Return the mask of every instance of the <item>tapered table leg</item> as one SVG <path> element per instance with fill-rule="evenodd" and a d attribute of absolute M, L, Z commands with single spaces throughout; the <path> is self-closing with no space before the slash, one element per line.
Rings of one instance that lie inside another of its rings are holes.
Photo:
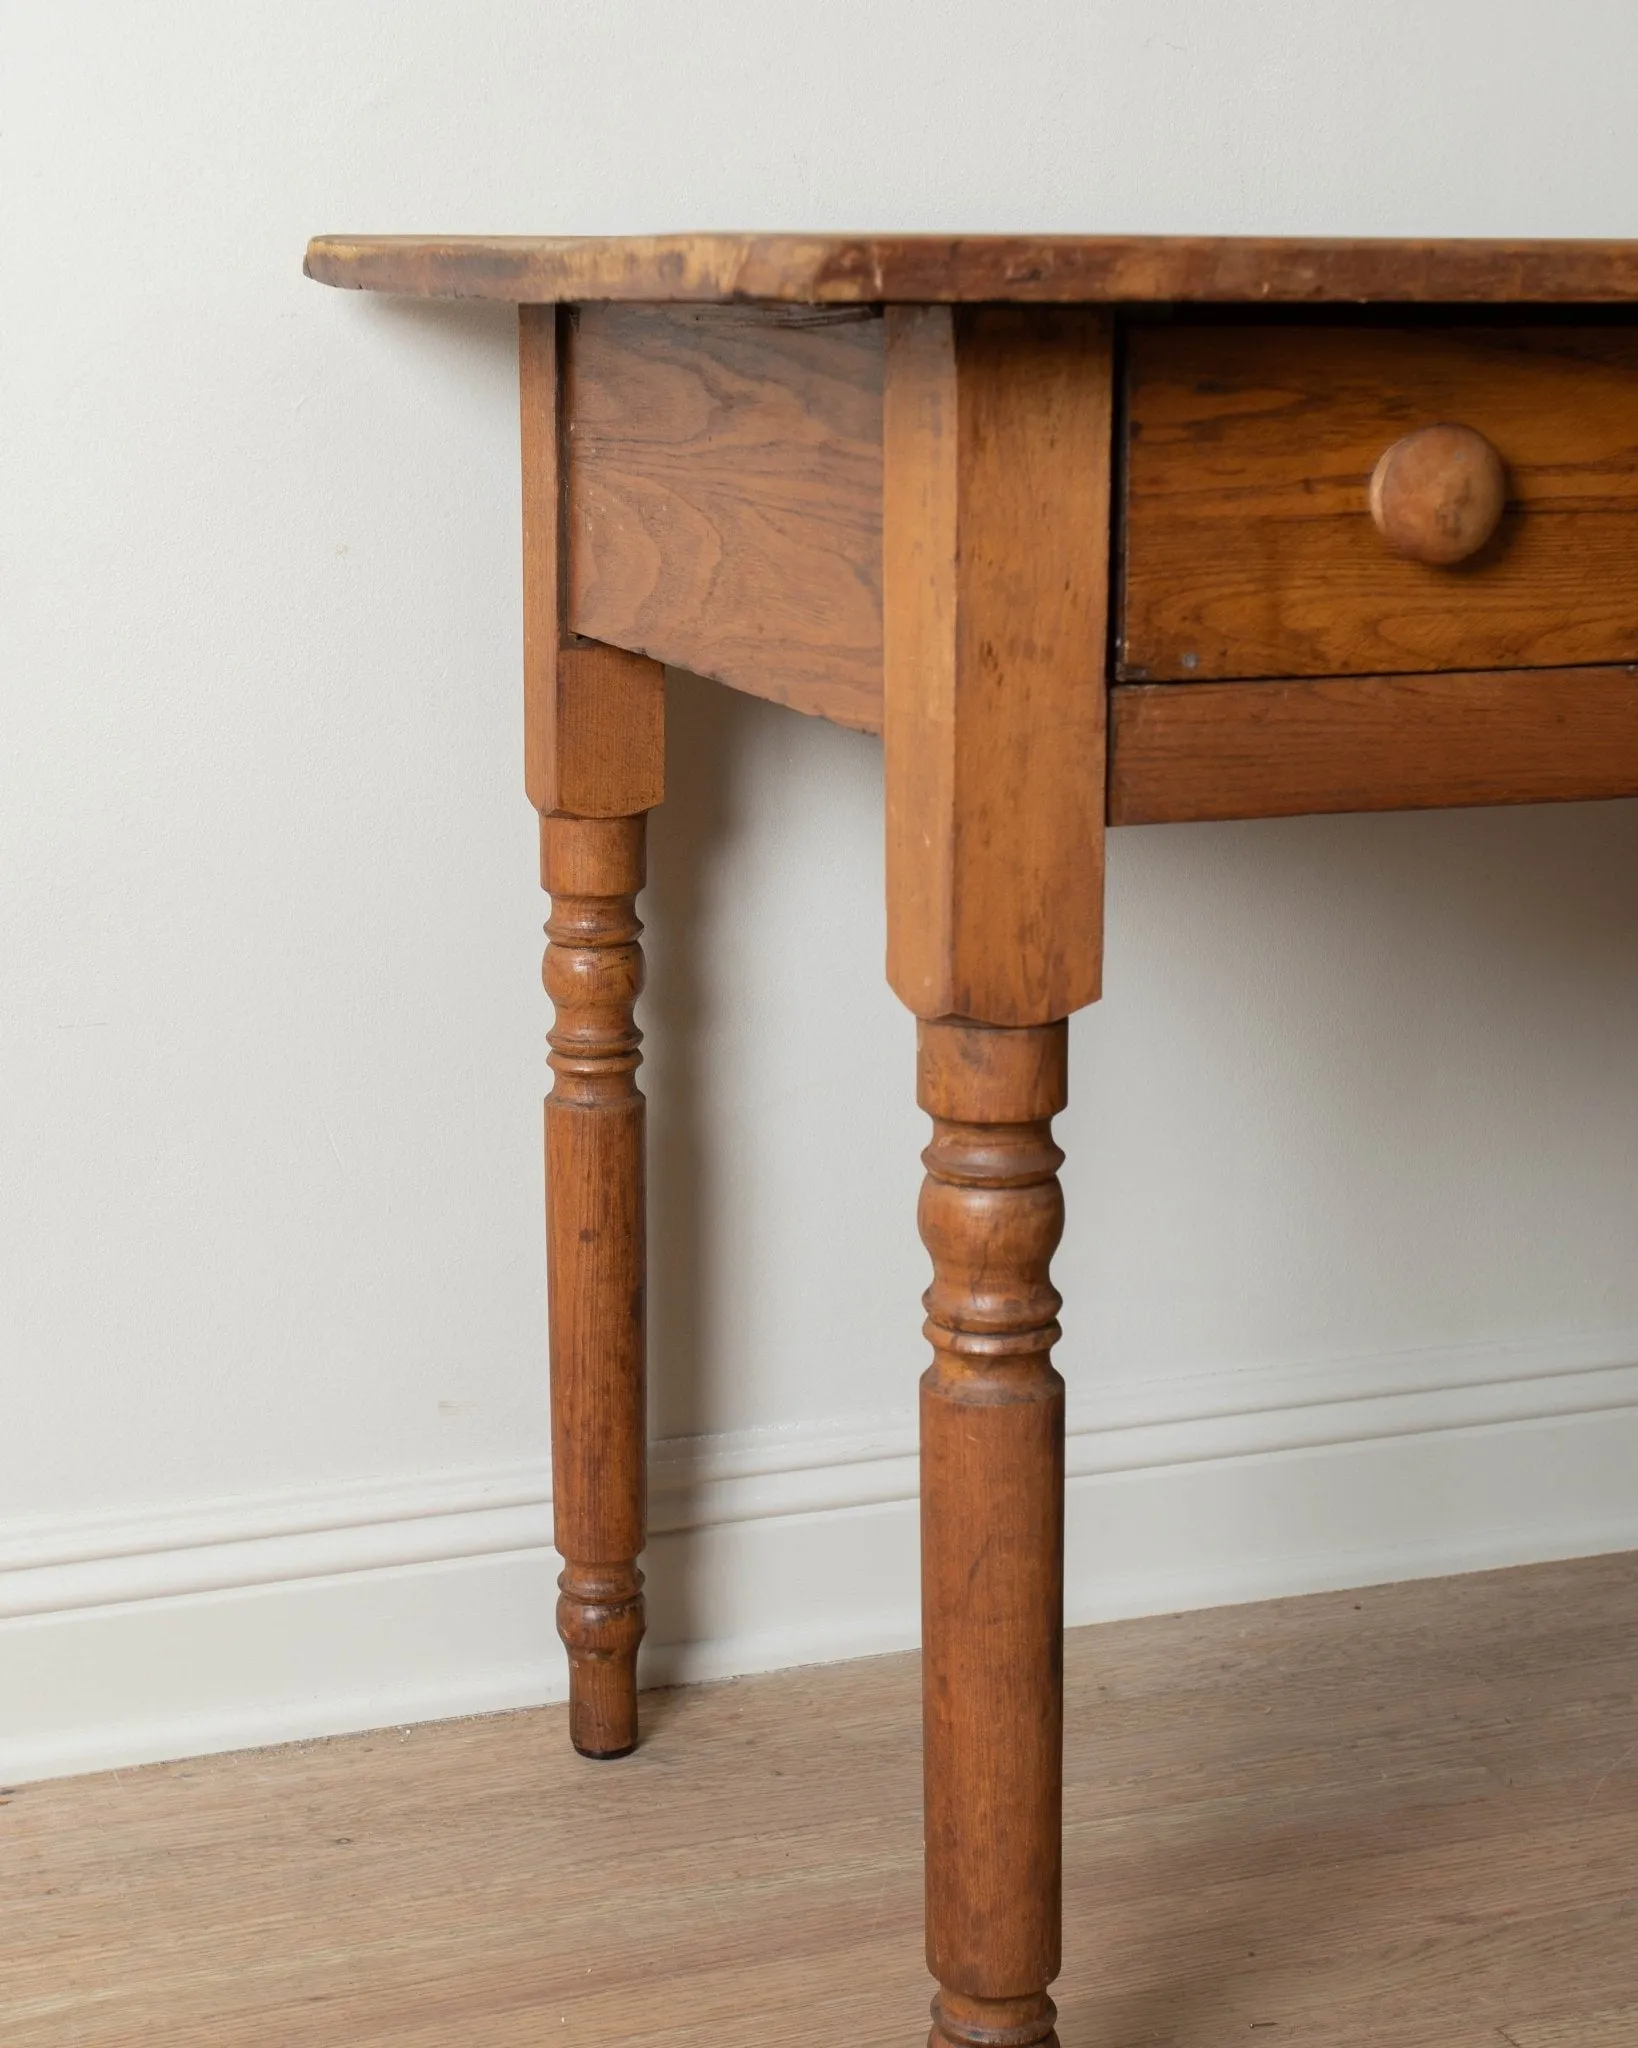
<path fill-rule="evenodd" d="M 1066 1025 L 1007 1029 L 943 1020 L 919 1026 L 919 1102 L 934 1119 L 918 1222 L 934 1268 L 925 1328 L 935 1353 L 921 1387 L 927 1960 L 940 1988 L 934 2003 L 933 2048 L 1022 2048 L 1056 2041 L 1049 1987 L 1059 1968 L 1062 1705 L 1063 1383 L 1050 1361 L 1060 1303 L 1048 1273 L 1064 1216 L 1050 1119 L 1065 1103 Z"/>
<path fill-rule="evenodd" d="M 543 979 L 556 1011 L 549 1038 L 553 1086 L 545 1108 L 548 1262 L 555 1540 L 564 1562 L 556 1620 L 570 1663 L 570 1735 L 576 1749 L 593 1758 L 628 1754 L 637 1742 L 636 1657 L 644 1630 L 643 1579 L 636 1563 L 646 1539 L 644 1101 L 634 1078 L 641 1056 L 633 1009 L 644 979 L 635 898 L 643 883 L 645 817 L 542 819 L 542 881 L 552 898 Z"/>

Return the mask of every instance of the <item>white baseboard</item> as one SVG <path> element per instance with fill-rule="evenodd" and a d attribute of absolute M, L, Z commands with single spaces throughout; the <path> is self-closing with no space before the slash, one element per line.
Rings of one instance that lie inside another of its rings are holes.
<path fill-rule="evenodd" d="M 165 1515 L 0 1524 L 0 1783 L 526 1704 L 562 1697 L 563 1671 L 551 1621 L 557 1560 L 549 1547 L 549 1477 L 539 1469 L 509 1469 L 204 1505 Z M 1404 1356 L 1071 1392 L 1067 1616 L 1080 1622 L 1638 1547 L 1638 1331 L 1545 1345 Z M 914 1434 L 899 1422 L 666 1442 L 654 1448 L 647 1684 L 715 1677 L 911 1646 L 917 1637 Z"/>

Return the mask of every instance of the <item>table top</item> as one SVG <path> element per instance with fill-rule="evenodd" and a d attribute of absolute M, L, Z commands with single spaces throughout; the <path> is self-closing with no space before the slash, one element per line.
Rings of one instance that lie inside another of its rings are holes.
<path fill-rule="evenodd" d="M 413 296 L 485 298 L 516 302 L 599 301 L 846 304 L 987 301 L 1049 303 L 1441 303 L 1608 304 L 1638 301 L 1638 241 L 1323 239 L 1159 236 L 980 236 L 703 233 L 632 237 L 319 236 L 308 247 L 305 274 L 325 284 Z"/>

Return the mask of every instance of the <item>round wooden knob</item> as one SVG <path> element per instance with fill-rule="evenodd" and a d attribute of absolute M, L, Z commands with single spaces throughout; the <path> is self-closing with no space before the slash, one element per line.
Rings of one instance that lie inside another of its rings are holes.
<path fill-rule="evenodd" d="M 1415 430 L 1393 443 L 1381 456 L 1370 479 L 1369 502 L 1373 522 L 1396 553 L 1428 564 L 1451 565 L 1474 555 L 1494 534 L 1506 501 L 1506 471 L 1499 453 L 1481 433 L 1460 424 L 1442 423 Z"/>

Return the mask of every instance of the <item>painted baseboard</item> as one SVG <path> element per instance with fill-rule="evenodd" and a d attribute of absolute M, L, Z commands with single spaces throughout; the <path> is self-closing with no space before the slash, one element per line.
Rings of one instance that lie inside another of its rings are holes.
<path fill-rule="evenodd" d="M 204 1505 L 162 1515 L 0 1524 L 0 1782 L 536 1703 L 562 1696 L 562 1663 L 551 1625 L 556 1559 L 549 1546 L 549 1474 L 520 1467 Z M 1073 1623 L 1638 1547 L 1638 1331 L 1544 1345 L 1381 1358 L 1123 1386 L 1071 1400 L 1067 1608 Z M 708 1678 L 905 1647 L 916 1639 L 914 1434 L 897 1420 L 662 1443 L 654 1448 L 647 1683 Z"/>

